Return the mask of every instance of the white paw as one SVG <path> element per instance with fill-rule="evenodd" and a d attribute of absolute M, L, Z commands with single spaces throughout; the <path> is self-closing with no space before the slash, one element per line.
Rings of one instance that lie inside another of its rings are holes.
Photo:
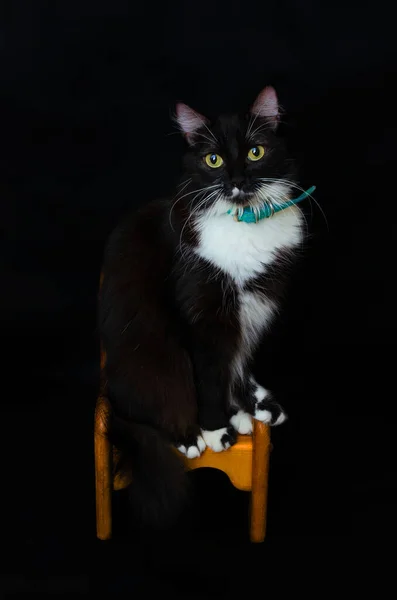
<path fill-rule="evenodd" d="M 256 384 L 256 388 L 254 391 L 254 395 L 256 399 L 257 402 L 260 402 L 270 396 L 270 393 L 265 388 L 258 384 Z"/>
<path fill-rule="evenodd" d="M 272 399 L 270 392 L 258 384 L 256 384 L 256 388 L 254 394 L 256 400 L 254 417 L 256 420 L 276 426 L 282 424 L 287 418 L 287 416 L 280 405 Z"/>
<path fill-rule="evenodd" d="M 238 433 L 243 435 L 247 435 L 252 433 L 253 428 L 251 415 L 240 409 L 236 414 L 231 417 L 230 422 L 231 424 Z"/>
<path fill-rule="evenodd" d="M 217 430 L 210 431 L 206 430 L 202 430 L 202 435 L 205 442 L 207 446 L 211 448 L 215 452 L 220 452 L 229 448 L 233 443 L 233 437 L 231 434 L 230 428 L 225 427 Z"/>
<path fill-rule="evenodd" d="M 265 403 L 261 402 L 266 399 L 270 395 L 268 391 L 264 388 L 258 384 L 256 384 L 256 389 L 254 390 L 254 394 L 256 401 L 255 409 L 254 418 L 264 423 L 270 423 L 272 420 L 272 413 L 265 409 L 260 407 Z"/>
<path fill-rule="evenodd" d="M 256 420 L 276 426 L 282 424 L 287 419 L 287 415 L 283 411 L 279 405 L 275 403 L 272 403 L 271 410 L 263 409 L 256 409 L 254 416 Z"/>
<path fill-rule="evenodd" d="M 188 458 L 196 458 L 200 456 L 203 452 L 206 446 L 204 439 L 200 436 L 198 436 L 195 444 L 187 446 L 183 445 L 177 446 L 178 451 L 185 455 Z"/>
<path fill-rule="evenodd" d="M 254 414 L 255 419 L 264 423 L 271 423 L 272 419 L 272 414 L 270 411 L 266 410 L 256 410 Z"/>

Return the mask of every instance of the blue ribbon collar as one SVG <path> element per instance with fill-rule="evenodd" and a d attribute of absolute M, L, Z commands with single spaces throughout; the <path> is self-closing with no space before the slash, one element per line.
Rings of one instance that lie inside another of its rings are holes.
<path fill-rule="evenodd" d="M 313 186 L 296 198 L 294 199 L 287 200 L 281 203 L 274 204 L 271 202 L 267 202 L 260 210 L 255 212 L 251 207 L 244 207 L 243 209 L 229 210 L 226 214 L 233 214 L 235 220 L 239 222 L 255 223 L 262 219 L 271 217 L 277 212 L 281 211 L 300 202 L 312 194 L 317 186 Z"/>

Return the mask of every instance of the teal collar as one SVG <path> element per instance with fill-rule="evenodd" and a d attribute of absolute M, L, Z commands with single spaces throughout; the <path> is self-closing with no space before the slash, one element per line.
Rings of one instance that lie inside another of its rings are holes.
<path fill-rule="evenodd" d="M 284 202 L 275 204 L 269 200 L 256 214 L 251 207 L 245 207 L 242 209 L 238 209 L 234 211 L 231 208 L 226 214 L 234 214 L 235 221 L 250 223 L 255 223 L 260 220 L 273 216 L 277 212 L 281 211 L 300 202 L 312 194 L 317 186 L 313 186 L 296 198 L 284 201 Z"/>

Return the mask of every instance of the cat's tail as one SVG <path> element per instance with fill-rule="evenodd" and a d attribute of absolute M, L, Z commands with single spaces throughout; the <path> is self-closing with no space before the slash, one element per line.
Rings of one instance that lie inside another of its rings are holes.
<path fill-rule="evenodd" d="M 109 440 L 121 451 L 122 457 L 117 469 L 121 473 L 129 471 L 132 475 L 132 482 L 128 489 L 130 503 L 134 518 L 137 524 L 158 529 L 171 525 L 181 512 L 186 502 L 188 493 L 188 480 L 186 476 L 183 463 L 168 441 L 163 437 L 159 431 L 149 425 L 138 424 L 123 420 L 117 416 L 113 416 L 109 433 Z"/>

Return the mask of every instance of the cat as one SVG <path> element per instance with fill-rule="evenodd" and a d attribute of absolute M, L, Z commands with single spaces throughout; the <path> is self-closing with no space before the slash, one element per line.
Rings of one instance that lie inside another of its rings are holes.
<path fill-rule="evenodd" d="M 109 398 L 114 410 L 109 439 L 123 451 L 124 461 L 120 468 L 132 467 L 131 501 L 139 519 L 163 524 L 173 519 L 186 501 L 186 481 L 182 463 L 172 445 L 189 458 L 198 457 L 207 446 L 217 453 L 235 444 L 237 433 L 252 433 L 252 418 L 277 426 L 287 418 L 285 412 L 265 387 L 256 381 L 251 371 L 254 352 L 278 311 L 289 272 L 305 237 L 301 211 L 294 205 L 267 218 L 259 218 L 262 206 L 276 207 L 297 189 L 295 167 L 278 132 L 280 109 L 276 91 L 268 85 L 258 96 L 246 114 L 224 115 L 211 121 L 185 104 L 176 104 L 176 121 L 184 137 L 183 176 L 175 197 L 151 202 L 127 216 L 111 235 L 104 253 L 103 280 L 99 303 L 99 330 L 107 358 L 106 373 Z M 248 205 L 255 217 L 254 223 L 239 219 Z"/>

